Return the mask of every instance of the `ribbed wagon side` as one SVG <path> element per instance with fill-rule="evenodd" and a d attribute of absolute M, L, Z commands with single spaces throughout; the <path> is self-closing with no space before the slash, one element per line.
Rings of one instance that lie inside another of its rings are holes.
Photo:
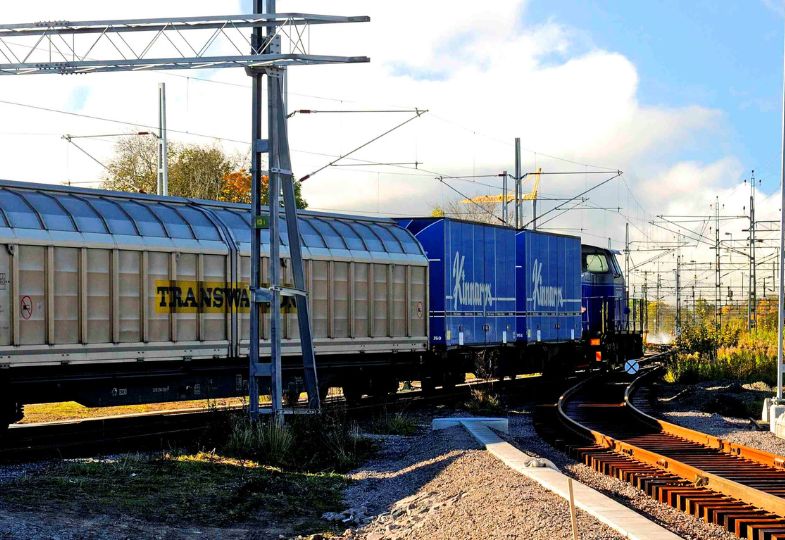
<path fill-rule="evenodd" d="M 73 399 L 90 406 L 237 395 L 246 392 L 249 308 L 250 214 L 247 206 L 0 181 L 0 424 L 18 419 L 23 403 Z M 410 376 L 427 346 L 427 262 L 413 236 L 390 221 L 303 212 L 300 218 L 318 366 L 324 384 L 351 385 L 355 379 L 376 379 L 376 387 Z M 284 304 L 284 345 L 286 378 L 296 386 L 299 348 L 296 319 L 291 307 Z M 262 351 L 269 351 L 269 327 L 264 322 Z M 284 233 L 284 277 L 291 275 Z M 268 253 L 266 241 L 263 253 L 265 273 Z"/>
<path fill-rule="evenodd" d="M 582 337 L 581 316 L 581 249 L 580 238 L 540 231 L 522 230 L 516 233 L 517 307 L 517 326 L 516 339 L 520 349 L 520 358 L 515 371 L 520 372 L 550 371 L 555 373 L 569 371 L 576 363 L 581 365 L 583 357 L 579 344 Z"/>
<path fill-rule="evenodd" d="M 511 228 L 463 221 L 447 218 L 399 219 L 400 224 L 414 234 L 425 250 L 430 266 L 430 354 L 429 359 L 431 379 L 423 384 L 448 386 L 462 381 L 466 372 L 482 374 L 495 373 L 503 355 L 514 350 L 515 318 L 515 231 Z"/>

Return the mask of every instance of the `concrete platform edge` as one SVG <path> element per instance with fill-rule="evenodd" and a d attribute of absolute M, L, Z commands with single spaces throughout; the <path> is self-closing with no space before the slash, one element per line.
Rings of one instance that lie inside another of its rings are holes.
<path fill-rule="evenodd" d="M 507 426 L 507 420 L 502 418 L 438 418 L 433 420 L 432 429 L 436 430 L 461 425 L 491 454 L 513 470 L 529 478 L 566 500 L 568 499 L 568 477 L 559 471 L 557 467 L 549 461 L 528 456 L 497 435 L 489 426 Z M 609 497 L 573 479 L 574 498 L 576 506 L 627 538 L 634 540 L 649 540 L 654 539 L 673 540 L 682 538 Z"/>

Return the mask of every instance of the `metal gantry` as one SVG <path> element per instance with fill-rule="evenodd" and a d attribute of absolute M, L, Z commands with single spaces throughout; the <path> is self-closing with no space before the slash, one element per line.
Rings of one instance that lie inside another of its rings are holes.
<path fill-rule="evenodd" d="M 260 68 L 290 65 L 359 62 L 369 61 L 366 57 L 310 55 L 310 26 L 334 23 L 366 22 L 370 20 L 367 16 L 350 17 L 296 13 L 276 13 L 269 10 L 262 12 L 242 15 L 83 21 L 44 21 L 32 23 L 0 25 L 0 74 L 28 74 L 47 73 L 76 74 L 118 71 L 242 67 Z M 274 39 L 269 35 L 254 45 L 246 29 L 268 28 Z M 285 38 L 286 50 L 281 49 L 281 38 Z"/>
<path fill-rule="evenodd" d="M 306 386 L 310 409 L 320 408 L 314 349 L 312 341 L 294 191 L 294 184 L 287 133 L 284 84 L 287 66 L 369 62 L 366 56 L 332 56 L 310 54 L 312 25 L 370 21 L 368 16 L 340 16 L 297 13 L 277 13 L 275 0 L 254 0 L 254 13 L 243 15 L 85 21 L 51 21 L 0 25 L 0 75 L 59 74 L 83 74 L 105 72 L 244 67 L 252 80 L 252 165 L 251 296 L 254 302 L 250 315 L 249 378 L 250 411 L 254 415 L 259 414 L 259 379 L 269 377 L 272 397 L 272 412 L 279 421 L 283 419 L 280 314 L 281 296 L 293 296 L 296 302 Z M 294 287 L 285 287 L 281 282 L 280 229 L 281 192 L 288 235 Z M 261 362 L 260 337 L 260 319 L 265 305 L 270 305 L 270 362 Z M 270 230 L 270 284 L 264 287 L 261 269 L 261 231 L 264 227 Z M 263 154 L 268 154 L 269 194 L 269 215 L 263 214 L 262 203 Z M 262 130 L 263 76 L 267 78 L 268 135 L 264 140 Z"/>

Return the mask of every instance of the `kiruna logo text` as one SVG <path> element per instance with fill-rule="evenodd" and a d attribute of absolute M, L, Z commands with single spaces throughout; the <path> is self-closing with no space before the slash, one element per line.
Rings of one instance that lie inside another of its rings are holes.
<path fill-rule="evenodd" d="M 463 305 L 484 307 L 492 305 L 493 299 L 491 287 L 490 283 L 470 282 L 465 281 L 465 273 L 464 269 L 465 261 L 465 256 L 461 256 L 460 252 L 456 252 L 453 265 L 453 277 L 454 281 L 453 296 L 454 309 L 458 309 L 459 304 Z"/>
<path fill-rule="evenodd" d="M 539 306 L 550 307 L 562 307 L 564 303 L 562 287 L 550 286 L 542 286 L 542 264 L 536 258 L 533 265 L 532 274 L 533 295 L 532 293 L 533 308 L 536 312 Z"/>

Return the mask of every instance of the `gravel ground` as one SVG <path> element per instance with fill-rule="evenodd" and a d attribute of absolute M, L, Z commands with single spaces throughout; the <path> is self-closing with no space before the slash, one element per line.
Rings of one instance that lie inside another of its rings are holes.
<path fill-rule="evenodd" d="M 510 441 L 527 454 L 538 457 L 549 459 L 566 474 L 635 510 L 655 522 L 686 539 L 730 540 L 738 538 L 719 526 L 709 524 L 685 514 L 667 505 L 662 504 L 652 499 L 648 495 L 627 483 L 597 472 L 586 466 L 577 462 L 564 453 L 554 448 L 540 438 L 532 423 L 532 417 L 529 411 L 523 409 L 510 416 Z"/>
<path fill-rule="evenodd" d="M 5 482 L 13 481 L 30 474 L 43 470 L 49 466 L 49 462 L 38 462 L 36 463 L 6 464 L 4 465 L 0 464 L 0 485 Z M 0 501 L 2 501 L 2 497 L 0 495 Z"/>
<path fill-rule="evenodd" d="M 728 383 L 710 381 L 682 389 L 680 385 L 659 385 L 659 397 L 657 403 L 657 411 L 663 419 L 685 427 L 706 433 L 737 443 L 780 455 L 785 456 L 785 439 L 780 439 L 769 431 L 759 431 L 755 429 L 749 419 L 728 417 L 715 413 L 703 412 L 695 409 L 695 400 L 696 388 L 702 394 L 709 396 L 713 393 L 721 393 Z"/>
<path fill-rule="evenodd" d="M 366 508 L 371 521 L 356 530 L 348 530 L 342 537 L 374 540 L 462 538 L 467 539 L 511 538 L 552 540 L 571 537 L 569 511 L 567 502 L 532 481 L 510 470 L 480 448 L 462 427 L 429 433 L 414 437 L 389 437 L 382 453 L 371 462 L 350 474 L 357 482 L 346 492 L 346 502 L 354 508 Z M 621 536 L 579 510 L 578 525 L 582 539 L 615 539 Z"/>

